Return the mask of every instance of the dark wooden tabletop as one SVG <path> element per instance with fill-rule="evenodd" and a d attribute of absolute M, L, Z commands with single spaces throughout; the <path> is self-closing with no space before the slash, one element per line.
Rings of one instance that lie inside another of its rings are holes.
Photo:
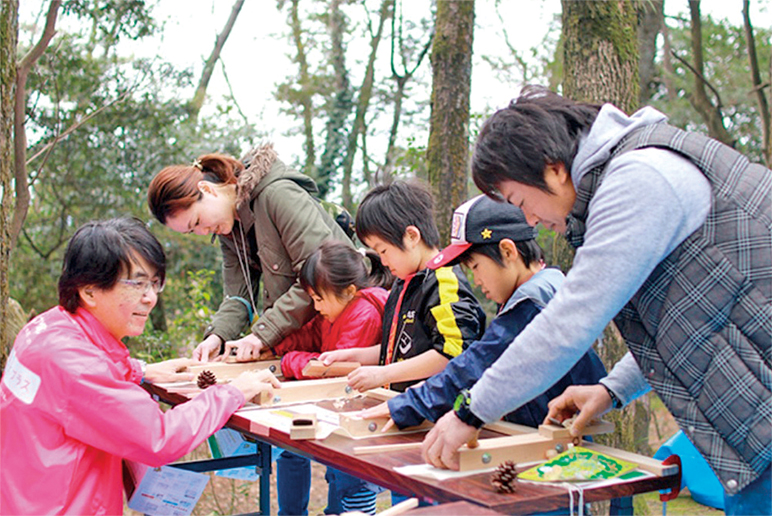
<path fill-rule="evenodd" d="M 355 455 L 353 447 L 362 446 L 416 442 L 422 441 L 426 433 L 398 434 L 355 440 L 335 433 L 323 440 L 291 440 L 288 434 L 275 429 L 259 428 L 241 413 L 235 413 L 228 422 L 227 426 L 258 439 L 311 458 L 319 462 L 400 493 L 443 504 L 451 502 L 469 502 L 495 512 L 510 514 L 544 512 L 570 506 L 569 492 L 566 488 L 519 482 L 517 492 L 512 494 L 499 494 L 490 484 L 490 473 L 480 473 L 455 479 L 439 480 L 406 476 L 394 471 L 395 467 L 423 463 L 419 449 L 395 451 L 388 453 Z M 598 501 L 628 496 L 639 493 L 673 488 L 680 480 L 678 476 L 674 476 L 640 479 L 610 486 L 583 489 L 584 502 Z M 160 400 L 173 405 L 188 400 L 184 395 L 169 392 L 158 386 L 146 384 L 146 389 Z M 370 405 L 378 402 L 367 398 L 365 401 L 353 400 L 344 410 L 356 410 L 360 404 Z M 502 434 L 483 429 L 480 438 L 498 437 Z M 578 501 L 575 493 L 574 504 Z"/>

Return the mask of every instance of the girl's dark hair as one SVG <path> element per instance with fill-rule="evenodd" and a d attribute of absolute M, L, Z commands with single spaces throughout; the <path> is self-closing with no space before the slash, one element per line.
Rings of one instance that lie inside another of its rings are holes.
<path fill-rule="evenodd" d="M 503 259 L 498 242 L 482 244 L 474 244 L 460 255 L 455 262 L 460 263 L 465 263 L 469 261 L 473 253 L 487 256 L 500 266 L 504 267 Z M 543 261 L 544 257 L 543 251 L 536 241 L 532 239 L 531 240 L 519 241 L 514 242 L 517 250 L 526 267 L 530 267 L 531 263 Z"/>
<path fill-rule="evenodd" d="M 323 243 L 307 258 L 302 267 L 299 276 L 301 286 L 306 290 L 311 290 L 317 293 L 331 293 L 340 298 L 347 287 L 354 285 L 358 290 L 369 287 L 377 286 L 389 289 L 394 280 L 389 270 L 382 265 L 377 253 L 371 250 L 367 251 L 366 255 L 371 265 L 369 273 L 365 264 L 364 257 L 347 243 L 331 240 Z"/>
<path fill-rule="evenodd" d="M 217 184 L 236 184 L 238 176 L 244 167 L 241 162 L 229 156 L 218 154 L 207 154 L 198 157 L 192 165 L 173 165 L 165 167 L 152 179 L 148 189 L 148 206 L 156 219 L 165 224 L 168 217 L 172 216 L 179 211 L 186 209 L 201 198 L 202 194 L 198 187 L 199 181 L 204 180 Z"/>
<path fill-rule="evenodd" d="M 99 289 L 108 290 L 115 286 L 123 271 L 130 272 L 135 254 L 142 257 L 147 263 L 155 268 L 159 279 L 163 282 L 165 278 L 165 256 L 162 246 L 141 220 L 127 217 L 101 221 L 92 221 L 85 224 L 78 229 L 68 243 L 64 256 L 62 273 L 58 281 L 59 304 L 70 313 L 75 313 L 80 303 L 79 288 L 86 286 L 93 286 Z"/>
<path fill-rule="evenodd" d="M 425 244 L 431 248 L 437 248 L 440 243 L 439 233 L 435 224 L 432 195 L 426 184 L 417 180 L 406 181 L 396 180 L 389 184 L 379 185 L 370 190 L 360 204 L 356 216 L 356 234 L 363 243 L 367 237 L 375 236 L 403 250 L 405 233 L 409 225 L 417 227 Z"/>
<path fill-rule="evenodd" d="M 569 100 L 540 86 L 530 86 L 523 88 L 519 97 L 511 102 L 508 107 L 498 111 L 485 122 L 479 133 L 472 157 L 472 174 L 475 183 L 480 190 L 491 197 L 498 197 L 498 187 L 502 181 L 511 180 L 551 193 L 544 180 L 544 170 L 548 164 L 562 163 L 570 171 L 582 135 L 588 131 L 597 117 L 601 106 Z"/>

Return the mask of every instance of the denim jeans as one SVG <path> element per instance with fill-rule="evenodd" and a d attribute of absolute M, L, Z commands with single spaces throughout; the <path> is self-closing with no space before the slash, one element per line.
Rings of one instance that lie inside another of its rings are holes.
<path fill-rule="evenodd" d="M 772 475 L 771 470 L 772 466 L 768 466 L 767 468 L 758 478 L 735 495 L 731 496 L 725 493 L 725 514 L 728 516 L 745 516 L 768 515 L 772 515 Z"/>
<path fill-rule="evenodd" d="M 280 453 L 276 460 L 277 480 L 278 512 L 279 516 L 304 516 L 308 514 L 308 506 L 310 497 L 311 477 L 311 469 L 310 460 L 285 450 Z"/>

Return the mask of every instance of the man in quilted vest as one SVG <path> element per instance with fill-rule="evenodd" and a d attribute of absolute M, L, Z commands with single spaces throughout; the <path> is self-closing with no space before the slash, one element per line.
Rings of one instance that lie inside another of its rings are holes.
<path fill-rule="evenodd" d="M 564 419 L 581 409 L 573 429 L 576 435 L 589 420 L 613 408 L 619 408 L 653 388 L 714 471 L 724 487 L 726 514 L 772 514 L 770 467 L 772 447 L 772 171 L 749 161 L 731 148 L 699 134 L 685 132 L 668 125 L 664 115 L 649 107 L 628 116 L 610 104 L 599 106 L 577 103 L 539 87 L 528 87 L 508 107 L 495 113 L 483 126 L 475 148 L 472 167 L 475 183 L 485 194 L 521 207 L 531 225 L 538 223 L 565 234 L 577 250 L 572 269 L 552 302 L 540 313 L 470 391 L 471 403 L 442 417 L 423 443 L 424 458 L 437 466 L 457 468 L 457 449 L 476 434 L 475 423 L 493 421 L 522 405 L 561 377 L 614 319 L 630 350 L 599 385 L 571 387 L 550 403 L 550 416 Z"/>

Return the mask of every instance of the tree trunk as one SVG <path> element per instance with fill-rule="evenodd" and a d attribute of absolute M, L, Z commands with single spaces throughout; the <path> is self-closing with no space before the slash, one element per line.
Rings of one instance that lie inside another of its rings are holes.
<path fill-rule="evenodd" d="M 352 109 L 352 94 L 345 62 L 345 50 L 343 42 L 343 37 L 346 31 L 346 24 L 340 9 L 341 0 L 331 0 L 329 16 L 329 27 L 331 38 L 330 60 L 332 64 L 334 77 L 335 95 L 326 128 L 326 139 L 325 146 L 318 172 L 318 185 L 321 197 L 325 197 L 331 186 L 331 179 L 340 162 L 346 145 L 345 130 L 347 119 Z"/>
<path fill-rule="evenodd" d="M 196 123 L 197 119 L 204 102 L 207 89 L 216 64 L 219 59 L 222 50 L 228 38 L 243 5 L 245 0 L 236 0 L 232 8 L 230 15 L 222 32 L 218 35 L 212 52 L 205 63 L 200 80 L 193 98 L 189 105 L 189 115 L 191 122 Z"/>
<path fill-rule="evenodd" d="M 611 102 L 627 113 L 632 113 L 638 106 L 639 97 L 637 31 L 637 16 L 635 2 L 582 2 L 563 0 L 564 94 L 573 100 L 595 103 Z M 601 436 L 597 439 L 609 445 L 648 454 L 648 398 L 644 397 L 632 403 L 622 411 L 615 411 L 605 416 L 616 424 L 616 431 L 608 436 Z M 612 322 L 605 331 L 598 351 L 608 371 L 627 351 L 627 347 Z"/>
<path fill-rule="evenodd" d="M 362 85 L 359 89 L 354 122 L 348 137 L 348 142 L 343 161 L 342 196 L 342 204 L 348 211 L 354 211 L 351 189 L 351 179 L 354 160 L 358 148 L 357 144 L 359 136 L 366 131 L 365 122 L 365 117 L 372 95 L 375 72 L 374 68 L 377 52 L 381 39 L 385 23 L 390 15 L 390 5 L 392 0 L 382 0 L 377 31 L 372 35 L 371 44 L 371 49 Z M 369 178 L 366 179 L 369 184 Z"/>
<path fill-rule="evenodd" d="M 11 223 L 13 211 L 13 179 L 14 175 L 13 162 L 13 120 L 16 77 L 16 53 L 18 34 L 18 0 L 2 0 L 0 11 L 0 188 L 2 195 L 0 206 L 0 347 L 0 369 L 4 369 L 9 348 L 8 343 L 11 339 L 9 323 L 9 277 L 11 242 Z"/>
<path fill-rule="evenodd" d="M 637 10 L 634 2 L 591 2 L 563 0 L 562 24 L 564 51 L 564 92 L 566 96 L 576 100 L 602 103 L 608 101 L 629 114 L 638 107 L 639 95 L 637 34 Z"/>
<path fill-rule="evenodd" d="M 640 56 L 639 63 L 639 86 L 640 90 L 639 105 L 646 105 L 651 98 L 654 90 L 653 83 L 656 76 L 656 67 L 655 63 L 656 51 L 656 41 L 664 22 L 664 0 L 651 0 L 640 3 L 638 14 L 638 27 L 637 27 Z"/>
<path fill-rule="evenodd" d="M 765 162 L 768 167 L 772 166 L 772 133 L 770 127 L 771 123 L 769 106 L 761 79 L 755 44 L 754 30 L 751 23 L 749 11 L 749 0 L 743 0 L 743 9 L 742 9 L 747 48 L 749 59 L 749 63 L 753 86 L 757 100 L 762 127 L 762 149 Z"/>
<path fill-rule="evenodd" d="M 313 106 L 311 80 L 299 14 L 298 4 L 300 0 L 292 0 L 290 17 L 293 40 L 297 51 L 296 59 L 299 69 L 299 85 L 301 89 L 300 103 L 302 112 L 305 156 L 305 164 L 302 172 L 316 180 L 317 176 L 313 124 L 314 111 Z"/>
<path fill-rule="evenodd" d="M 691 41 L 693 60 L 693 65 L 689 66 L 693 73 L 695 81 L 694 91 L 689 97 L 691 104 L 703 118 L 708 127 L 709 136 L 731 146 L 735 143 L 724 125 L 720 99 L 716 90 L 705 80 L 703 57 L 700 6 L 700 0 L 689 0 L 689 7 L 691 19 Z M 716 97 L 716 105 L 709 98 L 706 91 L 707 86 L 711 88 Z"/>
<path fill-rule="evenodd" d="M 474 0 L 442 0 L 437 2 L 437 14 L 431 59 L 433 69 L 431 103 L 430 133 L 427 151 L 428 176 L 436 201 L 435 215 L 442 243 L 450 240 L 450 224 L 453 210 L 466 200 L 467 194 L 469 145 L 468 130 L 470 103 L 473 33 L 474 29 Z"/>

